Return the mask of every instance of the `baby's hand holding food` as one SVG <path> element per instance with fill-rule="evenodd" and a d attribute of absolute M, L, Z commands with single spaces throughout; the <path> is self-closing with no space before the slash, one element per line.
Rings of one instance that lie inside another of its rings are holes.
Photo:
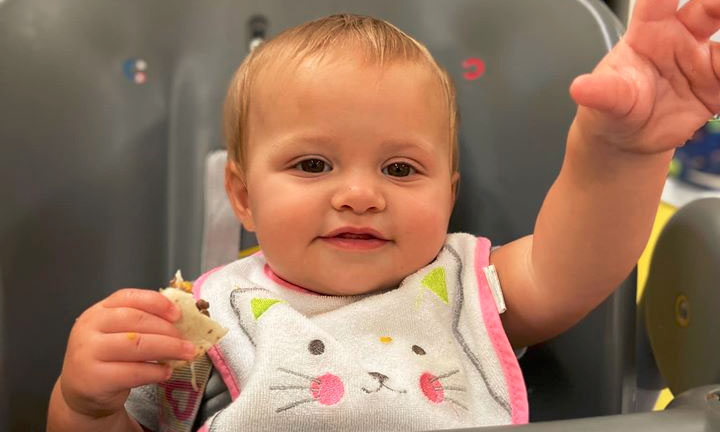
<path fill-rule="evenodd" d="M 110 415 L 122 409 L 131 388 L 147 384 L 161 382 L 171 377 L 172 369 L 166 362 L 192 360 L 196 354 L 196 347 L 192 342 L 181 339 L 181 334 L 174 324 L 182 317 L 179 308 L 165 296 L 155 291 L 136 289 L 122 289 L 86 310 L 77 320 L 71 331 L 59 384 L 62 395 L 69 408 L 82 415 L 96 418 Z"/>

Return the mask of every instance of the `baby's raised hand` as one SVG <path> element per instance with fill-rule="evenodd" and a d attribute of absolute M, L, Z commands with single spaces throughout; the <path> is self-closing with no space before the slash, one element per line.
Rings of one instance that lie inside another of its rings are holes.
<path fill-rule="evenodd" d="M 141 385 L 160 382 L 169 378 L 171 373 L 169 366 L 157 363 L 158 360 L 192 360 L 195 353 L 195 345 L 179 338 L 179 332 L 172 323 L 179 319 L 181 313 L 174 304 L 158 292 L 138 289 L 124 289 L 118 291 L 86 310 L 76 321 L 71 332 L 60 378 L 60 388 L 66 403 L 73 411 L 86 416 L 98 418 L 116 413 L 122 408 L 131 388 Z"/>
<path fill-rule="evenodd" d="M 576 122 L 586 137 L 604 140 L 622 150 L 637 153 L 659 153 L 681 146 L 700 127 L 720 109 L 720 44 L 708 40 L 720 27 L 720 0 L 691 0 L 677 11 L 678 0 L 637 0 L 630 26 L 624 36 L 592 73 L 576 78 L 570 89 L 571 96 L 580 105 Z"/>

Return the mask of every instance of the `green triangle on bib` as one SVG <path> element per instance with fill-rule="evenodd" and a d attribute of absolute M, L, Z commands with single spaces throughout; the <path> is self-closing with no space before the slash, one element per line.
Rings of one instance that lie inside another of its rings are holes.
<path fill-rule="evenodd" d="M 256 320 L 272 306 L 277 303 L 281 302 L 281 300 L 269 298 L 251 298 L 251 309 Z"/>
<path fill-rule="evenodd" d="M 448 302 L 448 295 L 444 268 L 440 267 L 434 269 L 425 276 L 422 280 L 422 284 L 436 295 L 441 299 L 447 304 Z"/>

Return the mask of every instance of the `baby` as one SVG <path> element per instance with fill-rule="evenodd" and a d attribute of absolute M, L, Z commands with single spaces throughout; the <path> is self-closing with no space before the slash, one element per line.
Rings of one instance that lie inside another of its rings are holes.
<path fill-rule="evenodd" d="M 569 131 L 563 169 L 545 198 L 533 234 L 492 250 L 488 239 L 446 232 L 458 182 L 457 117 L 453 83 L 422 45 L 385 21 L 349 15 L 331 16 L 290 29 L 255 49 L 239 68 L 230 87 L 225 108 L 228 151 L 226 186 L 232 207 L 245 228 L 256 233 L 262 252 L 203 275 L 195 284 L 195 295 L 209 300 L 211 316 L 230 330 L 208 354 L 231 399 L 196 421 L 197 394 L 171 382 L 172 371 L 159 360 L 192 360 L 195 347 L 180 338 L 174 325 L 180 313 L 162 294 L 148 290 L 122 289 L 82 313 L 71 331 L 63 368 L 51 396 L 47 429 L 81 431 L 160 430 L 177 421 L 186 430 L 194 424 L 204 430 L 413 430 L 527 422 L 527 398 L 512 347 L 528 346 L 564 331 L 602 301 L 627 276 L 646 243 L 673 151 L 720 108 L 720 48 L 707 40 L 720 26 L 720 0 L 692 0 L 677 11 L 677 0 L 638 0 L 628 33 L 591 73 L 574 80 L 569 92 L 580 107 Z"/>

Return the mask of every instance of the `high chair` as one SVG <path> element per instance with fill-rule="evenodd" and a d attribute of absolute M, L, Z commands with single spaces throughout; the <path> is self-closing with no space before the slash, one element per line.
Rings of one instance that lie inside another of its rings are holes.
<path fill-rule="evenodd" d="M 620 37 L 623 29 L 611 13 L 598 2 L 572 1 L 554 5 L 564 12 L 555 17 L 553 7 L 547 4 L 524 4 L 522 15 L 514 2 L 465 4 L 485 13 L 478 15 L 466 11 L 463 15 L 504 16 L 515 24 L 511 27 L 504 21 L 482 20 L 475 28 L 461 19 L 455 30 L 466 37 L 457 45 L 449 46 L 436 39 L 440 31 L 428 28 L 412 31 L 418 23 L 406 23 L 402 17 L 384 16 L 427 44 L 432 53 L 451 73 L 456 81 L 461 117 L 461 179 L 458 199 L 449 231 L 462 231 L 490 237 L 498 245 L 531 232 L 543 197 L 556 175 L 561 163 L 567 129 L 575 111 L 566 91 L 574 76 L 590 70 Z M 573 328 L 553 340 L 530 348 L 520 360 L 528 388 L 532 421 L 541 421 L 631 413 L 650 410 L 653 402 L 638 384 L 636 365 L 636 276 L 633 272 L 612 296 Z M 256 250 L 254 238 L 237 224 L 226 201 L 222 185 L 226 155 L 224 149 L 209 153 L 206 162 L 205 224 L 202 263 L 205 270 Z M 611 418 L 595 423 L 585 420 L 563 426 L 554 423 L 528 426 L 529 430 L 581 429 L 592 427 L 626 430 L 641 428 L 678 427 L 684 422 L 636 415 L 628 418 Z M 436 28 L 443 29 L 445 15 L 436 18 Z M 537 42 L 521 46 L 520 38 Z M 577 27 L 567 24 L 566 19 L 576 21 Z M 549 27 L 557 31 L 551 34 L 545 32 Z"/>
<path fill-rule="evenodd" d="M 329 13 L 350 12 L 383 17 L 423 42 L 456 80 L 461 116 L 461 185 L 450 229 L 486 236 L 499 245 L 531 232 L 540 203 L 560 167 L 567 131 L 575 111 L 567 89 L 573 77 L 590 71 L 624 31 L 610 10 L 598 0 L 308 0 L 301 2 L 274 0 L 239 0 L 151 2 L 134 0 L 120 2 L 0 0 L 0 168 L 4 181 L 0 185 L 1 336 L 0 401 L 7 401 L 7 416 L 0 415 L 0 431 L 43 430 L 48 394 L 59 372 L 69 329 L 81 311 L 122 286 L 160 288 L 179 267 L 189 279 L 216 265 L 234 259 L 253 242 L 228 213 L 221 181 L 224 154 L 212 153 L 222 147 L 221 108 L 229 78 L 254 43 L 288 27 Z M 530 348 L 520 361 L 528 387 L 532 422 L 627 413 L 638 410 L 635 362 L 635 288 L 632 274 L 615 294 L 572 329 L 549 342 Z M 671 430 L 697 430 L 706 423 L 705 396 L 714 386 L 675 399 L 678 406 L 652 421 L 645 414 L 525 426 L 529 431 L 567 427 L 576 430 Z"/>

